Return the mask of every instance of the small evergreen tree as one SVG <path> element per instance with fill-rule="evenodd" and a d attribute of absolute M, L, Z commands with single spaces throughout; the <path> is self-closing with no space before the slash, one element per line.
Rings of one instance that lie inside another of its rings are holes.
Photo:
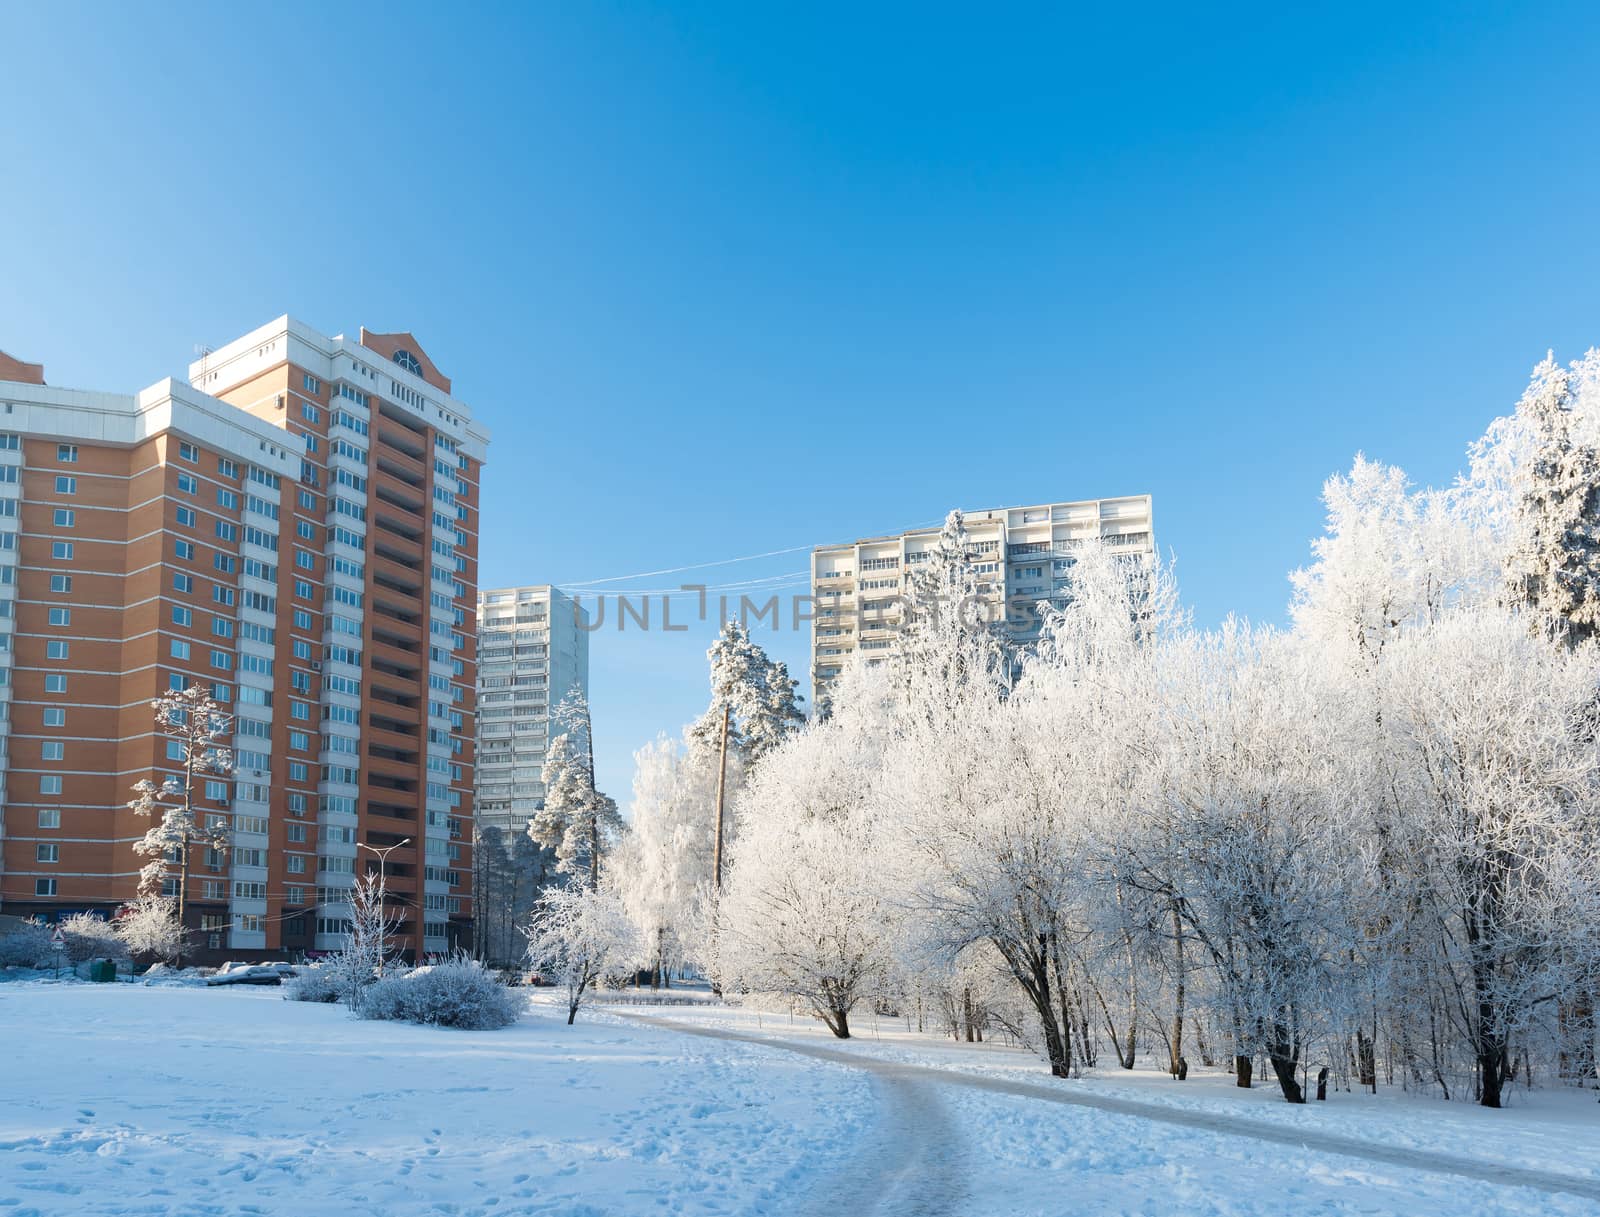
<path fill-rule="evenodd" d="M 177 745 L 181 774 L 165 776 L 159 783 L 143 778 L 133 786 L 136 796 L 127 806 L 138 816 L 162 816 L 134 846 L 136 852 L 152 860 L 141 870 L 140 891 L 144 895 L 163 894 L 169 863 L 176 862 L 179 870 L 176 886 L 177 916 L 181 935 L 186 933 L 188 875 L 192 848 L 227 849 L 230 836 L 225 828 L 201 824 L 194 807 L 197 786 L 207 775 L 232 776 L 233 754 L 224 742 L 231 733 L 232 721 L 197 683 L 183 690 L 168 692 L 152 702 L 158 730 Z"/>

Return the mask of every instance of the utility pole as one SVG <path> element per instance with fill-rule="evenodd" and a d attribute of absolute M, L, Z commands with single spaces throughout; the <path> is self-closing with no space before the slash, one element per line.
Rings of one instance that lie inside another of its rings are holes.
<path fill-rule="evenodd" d="M 720 739 L 719 772 L 717 791 L 713 862 L 714 870 L 714 890 L 719 893 L 722 886 L 722 861 L 724 830 L 724 812 L 727 758 L 730 723 L 730 702 L 725 700 Z"/>
<path fill-rule="evenodd" d="M 380 925 L 379 932 L 379 951 L 380 959 L 387 959 L 387 936 L 388 920 L 386 890 L 386 864 L 388 855 L 394 850 L 411 843 L 412 838 L 406 838 L 385 847 L 376 847 L 364 842 L 358 842 L 358 848 L 368 849 L 380 858 L 379 905 Z"/>

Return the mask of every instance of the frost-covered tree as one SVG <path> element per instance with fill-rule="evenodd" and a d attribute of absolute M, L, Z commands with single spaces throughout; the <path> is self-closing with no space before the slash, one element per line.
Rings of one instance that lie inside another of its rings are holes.
<path fill-rule="evenodd" d="M 552 976 L 567 991 L 568 1025 L 572 1024 L 586 994 L 601 980 L 619 974 L 638 956 L 637 935 L 618 897 L 609 892 L 580 885 L 547 889 L 538 900 L 528 931 L 528 958 L 532 967 Z"/>
<path fill-rule="evenodd" d="M 711 878 L 713 824 L 707 810 L 713 800 L 716 775 L 706 756 L 663 737 L 635 753 L 635 771 L 630 830 L 613 855 L 610 870 L 612 884 L 640 936 L 656 986 L 668 980 L 672 969 L 680 960 L 699 916 L 699 902 Z"/>
<path fill-rule="evenodd" d="M 117 935 L 131 955 L 164 962 L 176 960 L 182 948 L 183 934 L 175 900 L 157 895 L 144 895 L 120 909 L 114 923 Z"/>
<path fill-rule="evenodd" d="M 599 886 L 602 858 L 625 828 L 612 798 L 596 789 L 592 747 L 592 725 L 588 705 L 581 693 L 573 692 L 559 704 L 552 717 L 566 728 L 550 742 L 541 774 L 545 792 L 542 808 L 529 819 L 528 834 L 537 845 L 554 851 L 558 867 L 563 873 L 585 877 L 591 889 Z"/>
<path fill-rule="evenodd" d="M 399 919 L 389 911 L 385 879 L 382 872 L 369 872 L 358 879 L 351 893 L 352 915 L 343 945 L 324 963 L 342 999 L 352 1013 L 358 1010 L 365 989 L 381 976 L 390 959 L 389 940 L 398 927 Z"/>
<path fill-rule="evenodd" d="M 836 718 L 817 722 L 769 757 L 746 790 L 741 834 L 731 853 L 728 882 L 715 910 L 718 931 L 712 971 L 724 991 L 740 989 L 777 994 L 802 1002 L 838 1037 L 848 1038 L 850 1011 L 889 976 L 892 959 L 891 919 L 879 862 L 880 833 L 865 792 L 874 770 L 875 743 L 853 731 L 851 720 Z"/>
<path fill-rule="evenodd" d="M 1516 493 L 1513 529 L 1514 546 L 1507 563 L 1507 579 L 1513 599 L 1527 603 L 1542 620 L 1573 641 L 1591 640 L 1600 632 L 1600 451 L 1582 436 L 1579 390 L 1600 378 L 1600 351 L 1591 350 L 1584 360 L 1564 369 L 1549 356 L 1535 368 L 1530 385 L 1517 405 L 1517 420 L 1531 440 L 1531 451 L 1517 469 L 1511 483 Z"/>
<path fill-rule="evenodd" d="M 234 756 L 224 742 L 231 733 L 231 721 L 201 685 L 193 684 L 185 689 L 164 694 L 152 702 L 157 729 L 176 747 L 180 773 L 166 775 L 159 782 L 143 778 L 133 786 L 136 797 L 127 804 L 136 815 L 151 817 L 159 813 L 160 819 L 134 847 L 136 852 L 152 860 L 141 870 L 141 893 L 162 893 L 169 863 L 177 863 L 176 900 L 180 928 L 187 933 L 187 891 L 191 852 L 196 847 L 224 850 L 230 845 L 227 829 L 201 822 L 195 811 L 196 788 L 210 775 L 231 776 Z"/>

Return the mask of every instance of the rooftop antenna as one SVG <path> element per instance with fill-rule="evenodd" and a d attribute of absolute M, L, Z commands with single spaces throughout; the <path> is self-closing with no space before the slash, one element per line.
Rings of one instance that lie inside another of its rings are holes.
<path fill-rule="evenodd" d="M 192 351 L 200 363 L 200 384 L 194 387 L 201 387 L 206 379 L 207 361 L 214 349 L 208 344 L 202 343 L 195 343 Z M 196 383 L 191 381 L 192 386 Z"/>

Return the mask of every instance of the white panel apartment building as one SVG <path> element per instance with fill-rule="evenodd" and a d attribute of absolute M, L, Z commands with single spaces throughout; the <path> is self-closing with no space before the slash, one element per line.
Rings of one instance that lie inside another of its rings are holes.
<path fill-rule="evenodd" d="M 476 804 L 480 826 L 496 826 L 509 833 L 521 833 L 545 796 L 541 775 L 549 738 L 562 730 L 551 725 L 550 713 L 570 691 L 587 695 L 589 614 L 575 599 L 548 585 L 482 590 L 479 596 L 478 786 Z"/>
<path fill-rule="evenodd" d="M 963 514 L 980 574 L 992 577 L 986 589 L 993 604 L 1032 604 L 1059 595 L 1076 548 L 1095 538 L 1128 553 L 1153 552 L 1153 520 L 1151 496 L 1135 496 L 982 510 Z M 826 684 L 855 653 L 886 652 L 892 647 L 901 622 L 906 572 L 924 560 L 939 541 L 939 526 L 814 549 L 812 556 L 812 587 L 815 605 L 812 627 L 812 682 L 819 703 Z M 1012 630 L 1021 643 L 1037 637 L 1037 625 Z"/>

